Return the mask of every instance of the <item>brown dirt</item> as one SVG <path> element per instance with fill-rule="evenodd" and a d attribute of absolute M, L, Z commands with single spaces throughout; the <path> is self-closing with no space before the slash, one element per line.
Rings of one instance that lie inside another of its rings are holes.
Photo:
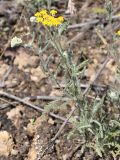
<path fill-rule="evenodd" d="M 37 111 L 29 107 L 22 104 L 15 104 L 11 99 L 4 97 L 0 97 L 0 107 L 4 107 L 4 105 L 9 104 L 7 108 L 0 110 L 0 148 L 5 149 L 3 150 L 0 149 L 0 160 L 38 160 L 51 139 L 56 133 L 60 127 L 62 123 L 61 121 L 51 117 L 46 114 L 42 115 Z M 25 49 L 22 47 L 18 47 L 14 49 L 10 49 L 10 44 L 8 44 L 7 48 L 4 53 L 3 57 L 0 61 L 0 84 L 4 84 L 0 89 L 9 93 L 17 96 L 23 99 L 30 96 L 41 95 L 61 95 L 61 91 L 54 89 L 54 85 L 48 78 L 39 66 L 40 61 L 39 56 L 34 53 L 29 49 Z M 84 35 L 82 38 L 74 42 L 72 47 L 76 56 L 75 61 L 79 59 L 81 62 L 83 58 L 90 58 L 91 62 L 86 71 L 85 75 L 85 79 L 82 81 L 86 83 L 92 81 L 95 75 L 96 71 L 102 63 L 106 55 L 106 50 L 104 49 L 104 45 L 96 35 L 94 31 L 95 26 L 90 28 Z M 82 138 L 77 134 L 73 137 L 69 139 L 69 133 L 73 126 L 67 125 L 63 131 L 60 137 L 56 140 L 54 144 L 45 154 L 42 158 L 42 160 L 67 160 L 71 154 L 78 144 L 82 143 Z M 3 51 L 15 28 L 17 21 L 22 10 L 20 6 L 15 6 L 12 1 L 0 1 L 1 6 L 3 11 L 0 10 L 1 21 L 0 25 L 1 33 L 0 31 L 1 36 L 0 45 L 0 50 L 2 54 L 2 50 Z M 109 85 L 115 84 L 116 79 L 114 77 L 116 70 L 116 65 L 113 59 L 111 60 L 98 80 L 97 83 L 106 85 L 111 84 Z M 103 6 L 102 0 L 95 2 L 92 1 L 85 9 L 84 1 L 79 2 L 79 7 L 82 8 L 82 12 L 79 8 L 79 15 L 73 23 L 78 23 L 84 21 L 85 18 L 92 18 L 94 14 L 90 12 L 93 7 L 99 6 Z M 73 154 L 71 159 L 74 160 L 107 160 L 107 159 L 103 159 L 97 156 L 92 152 L 86 151 L 86 154 L 81 154 L 79 148 L 77 153 Z M 61 110 L 57 109 L 55 113 L 61 116 L 66 117 L 73 106 L 72 107 L 72 103 L 65 109 Z M 55 70 L 55 63 L 58 62 L 58 58 L 55 53 L 53 49 L 49 49 L 49 53 L 54 53 L 53 63 L 51 65 L 51 71 Z M 29 101 L 38 106 L 45 106 L 49 101 L 37 100 Z M 75 31 L 74 29 L 67 32 L 67 38 L 70 39 L 79 33 L 77 29 Z M 5 74 L 10 67 L 12 67 L 11 71 L 8 76 L 6 80 L 1 83 Z M 17 28 L 18 30 L 15 35 L 19 35 L 22 32 L 26 31 L 24 22 L 20 22 L 24 24 L 23 30 L 21 32 L 19 27 Z M 2 138 L 1 141 L 1 135 L 4 136 L 6 135 L 6 139 Z M 120 2 L 116 0 L 114 7 L 116 7 L 116 4 Z M 112 160 L 110 156 L 108 155 L 108 160 Z M 60 10 L 60 5 L 56 5 Z M 10 10 L 10 14 L 6 13 Z M 98 25 L 97 27 L 102 27 Z"/>

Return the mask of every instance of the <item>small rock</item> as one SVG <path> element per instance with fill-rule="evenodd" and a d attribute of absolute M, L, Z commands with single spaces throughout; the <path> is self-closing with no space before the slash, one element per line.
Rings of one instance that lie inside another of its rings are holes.
<path fill-rule="evenodd" d="M 49 118 L 48 123 L 53 125 L 54 123 L 53 119 L 51 118 Z"/>
<path fill-rule="evenodd" d="M 8 119 L 10 119 L 17 128 L 20 126 L 21 120 L 21 112 L 25 111 L 24 110 L 24 108 L 23 107 L 19 105 L 20 106 L 16 106 L 18 107 L 12 109 L 8 112 L 6 113 L 8 117 Z"/>
<path fill-rule="evenodd" d="M 35 82 L 38 82 L 44 78 L 46 78 L 46 75 L 45 74 L 40 67 L 36 67 L 38 68 L 32 68 L 31 71 L 31 80 Z"/>
<path fill-rule="evenodd" d="M 11 154 L 13 155 L 17 155 L 19 151 L 18 150 L 12 149 Z"/>
<path fill-rule="evenodd" d="M 34 68 L 38 66 L 39 62 L 39 58 L 36 56 L 32 56 L 28 54 L 21 48 L 18 52 L 20 53 L 16 56 L 16 57 L 14 61 L 14 65 L 17 65 L 19 69 L 24 70 L 25 70 L 25 68 L 29 67 L 33 67 Z"/>
<path fill-rule="evenodd" d="M 36 160 L 37 156 L 37 152 L 35 148 L 32 146 L 32 147 L 29 151 L 28 156 L 28 160 Z"/>
<path fill-rule="evenodd" d="M 0 131 L 0 156 L 7 156 L 5 157 L 10 156 L 8 155 L 12 152 L 14 143 L 13 144 L 12 136 L 6 131 Z"/>

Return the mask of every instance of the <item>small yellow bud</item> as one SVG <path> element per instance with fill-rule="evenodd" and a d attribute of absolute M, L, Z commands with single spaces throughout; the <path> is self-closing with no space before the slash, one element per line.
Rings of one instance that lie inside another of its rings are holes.
<path fill-rule="evenodd" d="M 55 15 L 57 12 L 56 10 L 51 10 L 50 13 L 51 15 Z"/>
<path fill-rule="evenodd" d="M 120 35 L 120 31 L 119 29 L 116 33 L 119 37 Z"/>

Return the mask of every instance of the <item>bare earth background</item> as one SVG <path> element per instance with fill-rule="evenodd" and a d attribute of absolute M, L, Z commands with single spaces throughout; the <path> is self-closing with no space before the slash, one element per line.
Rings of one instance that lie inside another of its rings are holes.
<path fill-rule="evenodd" d="M 30 12 L 29 8 L 23 7 L 23 5 L 12 0 L 7 1 L 0 0 L 0 54 L 3 56 L 0 60 L 0 90 L 23 99 L 27 102 L 34 104 L 34 105 L 43 107 L 50 101 L 49 96 L 61 96 L 61 91 L 55 87 L 55 84 L 53 84 L 40 67 L 40 60 L 38 55 L 33 51 L 20 46 L 12 49 L 10 45 L 11 38 L 15 36 L 21 37 L 25 42 L 29 42 L 31 38 L 30 31 L 36 30 L 36 34 L 39 28 L 31 25 L 29 19 L 35 13 L 31 10 Z M 27 105 L 20 103 L 16 100 L 13 100 L 9 97 L 0 94 L 0 160 L 35 160 L 49 140 L 55 135 L 62 123 L 62 121 L 47 114 L 41 116 L 42 113 L 34 109 Z M 104 13 L 97 14 L 95 8 L 98 7 L 103 8 L 104 4 L 102 0 L 92 1 L 75 1 L 76 9 L 76 13 L 71 19 L 71 25 L 63 37 L 62 41 L 64 47 L 67 47 L 66 41 L 73 44 L 72 47 L 75 57 L 75 61 L 81 62 L 85 59 L 89 58 L 91 61 L 86 71 L 82 84 L 86 86 L 88 82 L 93 80 L 96 72 L 103 62 L 107 54 L 104 43 L 101 40 L 96 33 L 96 29 L 99 29 L 103 32 L 101 33 L 108 42 L 110 41 L 110 34 L 109 25 L 104 22 Z M 82 138 L 77 135 L 68 140 L 68 134 L 72 127 L 69 123 L 64 129 L 60 137 L 55 142 L 54 146 L 44 154 L 43 160 L 67 160 L 69 154 L 73 152 L 78 143 L 82 143 Z M 96 83 L 106 88 L 109 85 L 115 87 L 117 86 L 116 79 L 115 80 L 116 65 L 113 59 L 111 59 L 100 76 Z M 70 158 L 73 160 L 104 160 L 93 153 L 88 151 L 82 156 L 79 150 Z M 65 108 L 55 109 L 54 113 L 62 117 L 66 117 L 74 105 L 71 103 Z M 59 13 L 64 15 L 67 8 L 64 1 L 57 1 L 52 4 L 59 12 Z M 55 64 L 57 63 L 58 59 L 54 49 L 50 48 L 47 54 L 53 54 L 54 56 L 51 65 L 51 71 L 55 71 Z M 120 4 L 119 0 L 114 0 L 113 3 L 114 10 L 116 15 L 120 10 Z M 115 31 L 120 28 L 120 18 L 113 20 L 113 27 Z M 75 24 L 82 24 L 89 21 L 93 22 L 97 20 L 101 20 L 97 23 L 84 25 L 80 27 L 76 27 Z M 32 96 L 48 96 L 49 97 L 38 100 L 35 98 L 31 100 L 26 98 Z M 95 89 L 91 94 L 91 96 L 97 95 Z M 102 91 L 100 90 L 97 94 L 101 95 Z M 112 160 L 111 159 L 108 154 L 108 160 Z M 61 80 L 61 73 L 58 79 Z M 36 46 L 36 42 L 34 42 L 34 46 Z M 120 44 L 119 40 L 117 44 Z M 111 113 L 111 107 L 109 111 Z"/>

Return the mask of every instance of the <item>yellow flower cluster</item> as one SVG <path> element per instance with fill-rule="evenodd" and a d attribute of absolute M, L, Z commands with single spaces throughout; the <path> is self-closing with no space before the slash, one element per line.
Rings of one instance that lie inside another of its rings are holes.
<path fill-rule="evenodd" d="M 55 16 L 57 12 L 56 10 L 51 10 L 49 15 L 47 11 L 47 10 L 44 9 L 39 12 L 35 13 L 36 21 L 41 23 L 45 26 L 57 26 L 61 24 L 62 22 L 63 24 L 64 18 L 65 17 L 60 16 L 56 18 Z"/>
<path fill-rule="evenodd" d="M 116 33 L 119 37 L 120 35 L 120 31 L 119 29 Z"/>

